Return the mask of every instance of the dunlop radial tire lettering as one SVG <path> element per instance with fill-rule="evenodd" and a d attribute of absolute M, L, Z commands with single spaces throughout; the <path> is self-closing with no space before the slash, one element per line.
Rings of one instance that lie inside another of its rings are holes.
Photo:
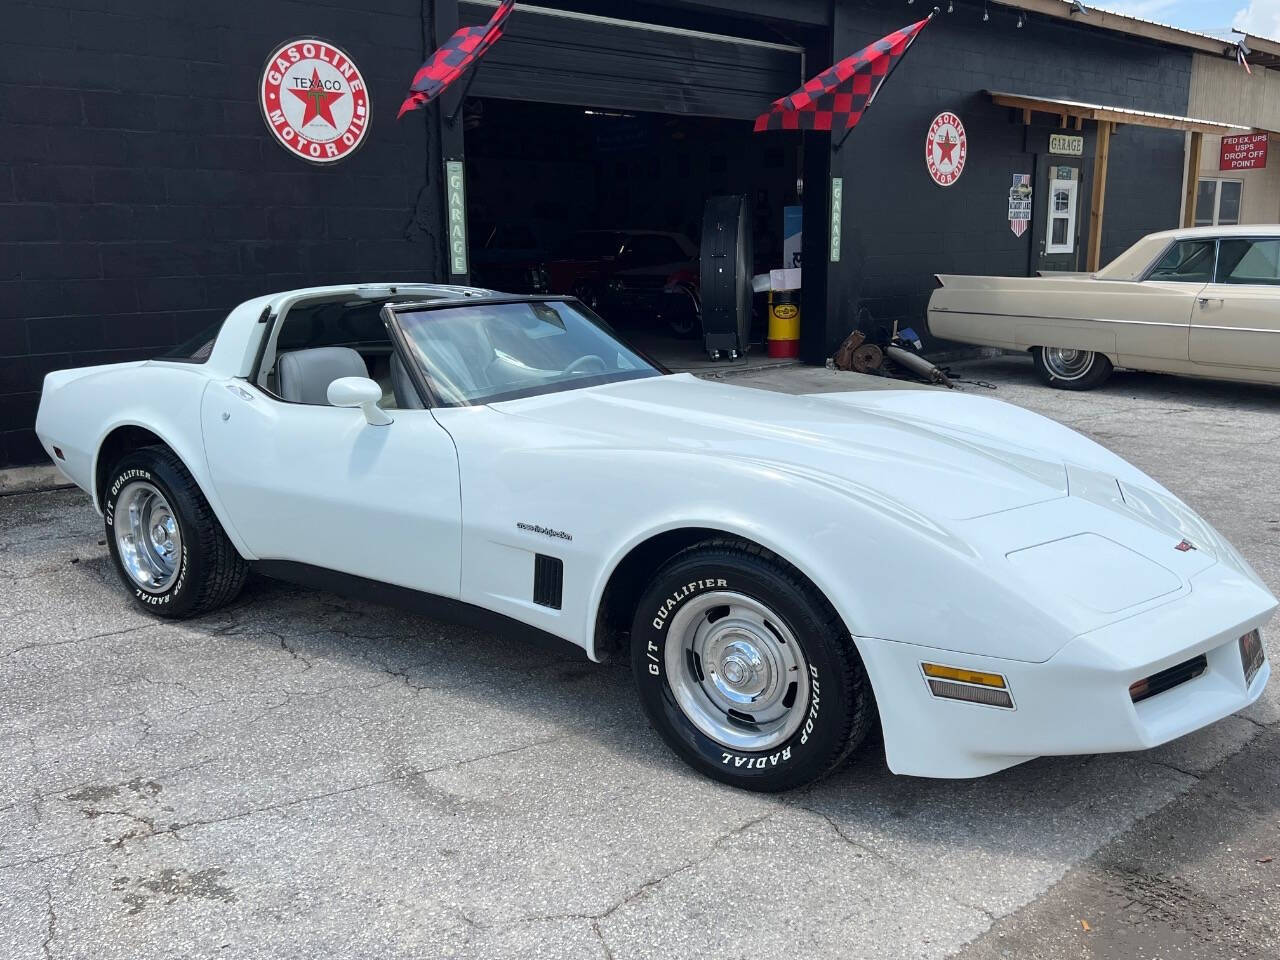
<path fill-rule="evenodd" d="M 675 555 L 657 572 L 637 606 L 631 637 L 633 669 L 642 706 L 651 722 L 672 749 L 697 770 L 716 779 L 749 790 L 772 792 L 796 788 L 832 773 L 864 741 L 876 718 L 874 699 L 866 671 L 848 630 L 828 600 L 792 566 L 760 546 L 732 539 L 715 539 L 696 544 Z M 695 611 L 699 595 L 737 594 L 770 610 L 783 622 L 772 634 L 792 637 L 813 680 L 803 705 L 797 697 L 793 707 L 802 710 L 803 724 L 786 738 L 761 751 L 731 747 L 707 734 L 681 705 L 672 685 L 685 681 L 667 675 L 686 653 L 667 658 L 667 644 L 683 644 L 680 636 L 666 630 L 688 602 Z"/>
<path fill-rule="evenodd" d="M 104 508 L 108 549 L 124 584 L 141 607 L 151 613 L 168 618 L 183 618 L 199 615 L 230 603 L 240 593 L 250 568 L 230 541 L 200 488 L 178 456 L 165 446 L 149 446 L 132 451 L 120 459 L 110 472 L 102 497 Z M 124 570 L 116 543 L 113 516 L 116 499 L 127 485 L 120 481 L 129 471 L 142 472 L 166 496 L 177 515 L 187 553 L 182 561 L 184 569 L 174 586 L 158 596 L 148 596 L 136 587 Z"/>

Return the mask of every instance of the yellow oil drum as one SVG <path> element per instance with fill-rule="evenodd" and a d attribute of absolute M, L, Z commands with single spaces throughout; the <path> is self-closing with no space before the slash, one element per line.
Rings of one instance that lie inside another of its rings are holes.
<path fill-rule="evenodd" d="M 767 344 L 768 357 L 785 358 L 799 357 L 800 318 L 799 291 L 770 292 L 769 299 L 769 318 Z"/>

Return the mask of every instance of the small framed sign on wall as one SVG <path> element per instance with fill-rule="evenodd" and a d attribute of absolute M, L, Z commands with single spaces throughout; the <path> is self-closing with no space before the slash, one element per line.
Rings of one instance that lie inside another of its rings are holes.
<path fill-rule="evenodd" d="M 1078 157 L 1083 156 L 1084 139 L 1082 135 L 1071 135 L 1054 133 L 1049 136 L 1049 153 L 1060 155 Z"/>

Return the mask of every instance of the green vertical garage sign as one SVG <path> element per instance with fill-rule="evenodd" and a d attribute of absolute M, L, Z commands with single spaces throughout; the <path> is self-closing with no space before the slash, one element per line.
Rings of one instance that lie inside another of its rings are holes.
<path fill-rule="evenodd" d="M 463 161 L 449 160 L 446 164 L 446 182 L 450 262 L 450 272 L 454 275 L 466 275 L 468 271 L 468 255 L 466 221 L 465 177 Z"/>
<path fill-rule="evenodd" d="M 840 263 L 841 255 L 843 179 L 838 177 L 832 177 L 831 200 L 830 263 Z"/>

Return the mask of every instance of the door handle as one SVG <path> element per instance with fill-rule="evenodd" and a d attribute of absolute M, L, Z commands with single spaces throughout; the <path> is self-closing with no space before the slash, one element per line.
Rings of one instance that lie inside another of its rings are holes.
<path fill-rule="evenodd" d="M 1222 304 L 1225 302 L 1223 298 L 1211 297 L 1199 297 L 1197 301 L 1202 308 L 1208 307 L 1211 303 Z"/>

